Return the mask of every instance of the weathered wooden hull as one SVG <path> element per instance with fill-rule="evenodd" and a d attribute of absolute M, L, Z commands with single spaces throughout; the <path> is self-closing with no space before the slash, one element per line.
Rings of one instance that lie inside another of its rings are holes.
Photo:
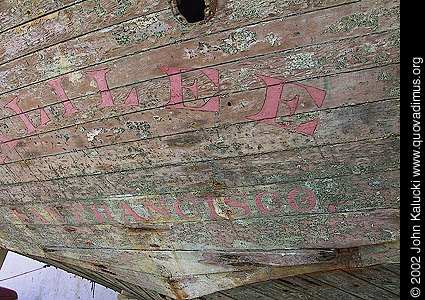
<path fill-rule="evenodd" d="M 398 261 L 399 237 L 399 31 L 399 1 L 382 0 L 262 1 L 235 0 L 211 1 L 206 21 L 190 24 L 181 21 L 167 1 L 89 1 L 32 1 L 32 8 L 10 1 L 0 3 L 0 98 L 1 102 L 0 155 L 0 246 L 58 266 L 118 289 L 145 288 L 173 298 L 188 299 L 251 283 L 312 272 L 373 265 Z"/>

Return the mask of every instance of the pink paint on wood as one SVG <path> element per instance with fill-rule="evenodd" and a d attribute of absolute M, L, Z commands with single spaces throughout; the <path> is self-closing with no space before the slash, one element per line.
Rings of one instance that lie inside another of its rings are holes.
<path fill-rule="evenodd" d="M 264 208 L 262 201 L 264 195 L 269 194 L 273 195 L 275 198 L 276 203 L 279 199 L 279 194 L 276 192 L 260 192 L 256 197 L 256 204 L 259 210 L 264 213 L 270 215 L 274 215 L 278 213 L 279 213 L 283 206 L 282 203 L 279 208 L 273 211 L 270 211 Z"/>
<path fill-rule="evenodd" d="M 246 117 L 249 119 L 262 122 L 285 129 L 297 131 L 297 132 L 310 135 L 314 135 L 315 130 L 319 120 L 314 120 L 295 126 L 289 126 L 276 122 L 276 117 L 277 117 L 280 104 L 284 104 L 290 109 L 290 115 L 294 115 L 299 105 L 299 95 L 297 95 L 293 98 L 289 100 L 281 99 L 283 90 L 285 84 L 293 84 L 301 87 L 307 90 L 307 91 L 312 98 L 317 107 L 321 107 L 326 96 L 326 92 L 322 90 L 297 83 L 292 83 L 282 80 L 261 75 L 256 75 L 267 84 L 265 100 L 261 111 L 254 115 Z"/>
<path fill-rule="evenodd" d="M 209 218 L 211 219 L 222 218 L 220 215 L 218 215 L 216 211 L 214 206 L 213 199 L 215 199 L 215 196 L 207 196 L 205 197 L 201 197 L 201 198 L 206 200 L 207 201 L 210 212 L 210 214 Z"/>
<path fill-rule="evenodd" d="M 104 222 L 102 216 L 103 213 L 109 221 L 113 222 L 115 221 L 111 216 L 109 211 L 109 207 L 105 205 L 92 205 L 90 207 L 95 214 L 95 215 L 97 219 L 100 223 Z"/>
<path fill-rule="evenodd" d="M 147 208 L 150 215 L 150 220 L 152 221 L 156 221 L 157 219 L 152 213 L 151 208 L 165 217 L 170 218 L 170 214 L 167 206 L 165 200 L 158 200 L 159 203 L 164 207 L 166 207 L 166 209 L 162 209 L 151 203 L 146 201 L 143 201 L 142 204 Z"/>
<path fill-rule="evenodd" d="M 246 195 L 240 194 L 233 194 L 235 195 L 230 195 L 225 197 L 224 201 L 229 207 L 240 208 L 244 210 L 245 211 L 241 214 L 236 214 L 235 217 L 241 217 L 249 215 L 250 211 L 250 208 L 246 203 L 238 201 L 232 201 L 231 198 L 241 198 L 246 202 L 247 200 Z"/>
<path fill-rule="evenodd" d="M 306 189 L 294 189 L 288 193 L 288 201 L 291 207 L 295 210 L 299 212 L 304 212 L 311 211 L 316 205 L 316 200 L 314 194 L 310 191 Z M 302 209 L 299 207 L 297 205 L 295 201 L 295 195 L 297 192 L 301 192 L 305 193 L 309 197 L 310 203 L 308 208 L 306 209 Z"/>
<path fill-rule="evenodd" d="M 183 89 L 187 89 L 191 91 L 195 98 L 198 99 L 198 82 L 195 78 L 193 85 L 183 85 L 182 80 L 182 76 L 181 71 L 191 70 L 193 69 L 174 67 L 158 67 L 163 71 L 169 76 L 170 84 L 170 100 L 166 107 L 174 109 L 184 109 L 198 111 L 219 112 L 220 108 L 220 102 L 218 96 L 214 96 L 209 99 L 207 103 L 200 107 L 191 107 L 185 106 L 183 96 Z M 213 84 L 217 87 L 219 87 L 219 72 L 217 69 L 207 68 L 198 70 L 208 77 Z"/>
<path fill-rule="evenodd" d="M 195 214 L 190 216 L 183 214 L 183 213 L 180 208 L 180 203 L 184 201 L 187 201 L 195 205 L 195 199 L 191 198 L 185 198 L 183 199 L 176 199 L 176 200 L 173 205 L 174 207 L 175 212 L 182 218 L 185 219 L 194 219 L 198 217 L 200 213 L 198 212 L 200 211 L 196 210 Z"/>
<path fill-rule="evenodd" d="M 82 223 L 83 223 L 83 220 L 80 218 L 83 216 L 81 212 L 79 212 L 82 211 L 84 211 L 84 207 L 80 205 L 76 205 L 78 206 L 69 206 L 70 211 L 71 210 L 75 217 L 77 221 L 77 222 Z M 76 209 L 79 209 L 80 211 L 77 211 Z"/>
<path fill-rule="evenodd" d="M 53 88 L 55 92 L 58 96 L 63 104 L 64 104 L 65 110 L 63 117 L 67 117 L 75 113 L 76 113 L 80 112 L 73 106 L 65 92 L 62 86 L 62 81 L 64 77 L 65 76 L 62 76 L 57 78 L 46 82 L 45 84 Z"/>
<path fill-rule="evenodd" d="M 123 206 L 122 216 L 121 218 L 123 222 L 127 222 L 127 217 L 131 217 L 130 216 L 134 218 L 134 221 L 138 222 L 139 221 L 144 221 L 144 219 L 139 216 L 127 203 L 124 203 Z"/>
<path fill-rule="evenodd" d="M 112 98 L 112 96 L 106 80 L 106 75 L 110 70 L 109 68 L 103 70 L 84 72 L 87 74 L 93 76 L 101 93 L 101 103 L 97 106 L 98 108 L 107 107 L 125 107 L 138 106 L 139 102 L 137 93 L 136 88 L 132 88 L 129 94 L 125 100 L 124 104 L 115 104 Z"/>
<path fill-rule="evenodd" d="M 50 121 L 50 119 L 44 109 L 40 109 L 40 116 L 41 122 L 36 128 L 22 111 L 17 102 L 18 101 L 18 97 L 16 97 L 11 101 L 4 106 L 14 111 L 20 118 L 27 128 L 27 134 L 31 134 L 32 133 L 42 126 L 46 124 Z"/>
<path fill-rule="evenodd" d="M 17 208 L 11 208 L 11 211 L 19 218 L 25 221 L 30 222 L 30 221 L 29 217 L 24 214 Z"/>
<path fill-rule="evenodd" d="M 328 207 L 329 211 L 334 212 L 336 211 L 336 209 L 335 205 L 329 205 Z"/>
<path fill-rule="evenodd" d="M 63 222 L 64 222 L 64 217 L 62 216 L 57 212 L 51 209 L 46 207 L 47 208 L 44 208 L 53 218 L 55 221 L 56 219 Z M 58 223 L 57 221 L 55 222 Z"/>
<path fill-rule="evenodd" d="M 41 223 L 45 223 L 45 224 L 49 223 L 37 210 L 33 209 L 32 211 L 34 216 L 34 222 L 35 224 L 39 224 L 40 222 L 38 221 L 41 221 Z"/>

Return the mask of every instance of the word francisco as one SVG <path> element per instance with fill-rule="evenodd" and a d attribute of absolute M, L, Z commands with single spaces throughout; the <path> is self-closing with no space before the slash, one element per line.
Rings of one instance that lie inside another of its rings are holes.
<path fill-rule="evenodd" d="M 285 129 L 313 136 L 318 123 L 317 119 L 306 122 L 295 126 L 291 126 L 279 123 L 276 120 L 280 105 L 283 104 L 289 108 L 291 116 L 295 114 L 300 103 L 299 95 L 294 96 L 292 99 L 282 99 L 282 93 L 285 86 L 289 84 L 298 86 L 306 90 L 313 100 L 316 105 L 319 109 L 322 105 L 326 96 L 326 91 L 295 82 L 291 82 L 262 75 L 255 75 L 259 78 L 266 84 L 266 96 L 261 110 L 254 115 L 246 116 L 247 119 L 262 122 Z M 168 75 L 170 83 L 170 99 L 165 107 L 169 109 L 183 109 L 188 110 L 220 113 L 220 103 L 219 96 L 215 95 L 209 99 L 205 104 L 200 107 L 187 106 L 183 98 L 183 90 L 189 90 L 197 100 L 199 98 L 197 78 L 192 85 L 183 85 L 182 72 L 195 70 L 194 69 L 178 67 L 158 67 Z M 100 102 L 96 108 L 117 107 L 130 107 L 139 105 L 139 101 L 136 89 L 133 87 L 123 103 L 115 103 L 108 85 L 106 75 L 111 69 L 107 68 L 102 70 L 90 71 L 84 72 L 88 75 L 93 77 L 100 92 Z M 35 132 L 44 125 L 50 122 L 50 118 L 44 109 L 40 107 L 40 122 L 38 126 L 34 125 L 18 105 L 18 97 L 15 97 L 8 103 L 4 107 L 11 110 L 16 113 L 27 128 L 27 136 Z M 78 109 L 74 107 L 62 86 L 63 75 L 59 77 L 48 81 L 45 84 L 54 90 L 64 107 L 65 111 L 63 115 L 64 118 L 79 113 Z M 212 68 L 203 68 L 198 71 L 205 76 L 218 88 L 220 87 L 219 78 L 219 70 Z M 17 139 L 10 139 L 5 136 L 0 134 L 0 142 L 5 144 L 11 151 L 15 148 L 19 140 Z M 4 162 L 7 157 L 0 157 L 0 163 Z"/>
<path fill-rule="evenodd" d="M 270 216 L 279 214 L 283 211 L 309 212 L 315 208 L 317 203 L 315 195 L 309 190 L 298 188 L 290 191 L 286 196 L 288 207 L 281 198 L 278 192 L 267 191 L 259 192 L 254 196 L 243 194 L 233 194 L 222 197 L 214 196 L 208 196 L 170 199 L 166 200 L 148 201 L 144 198 L 137 199 L 137 196 L 130 200 L 113 201 L 114 208 L 104 204 L 87 206 L 77 205 L 55 207 L 44 207 L 40 208 L 28 207 L 24 210 L 14 207 L 10 208 L 14 215 L 25 222 L 36 223 L 46 223 L 59 222 L 82 223 L 90 221 L 96 221 L 100 223 L 108 222 L 145 222 L 152 223 L 160 219 L 166 221 L 172 219 L 192 220 L 201 218 L 212 219 L 229 219 L 245 217 L 251 215 L 254 207 L 263 215 Z M 327 208 L 333 212 L 336 208 L 331 205 Z M 303 204 L 297 202 L 303 201 Z"/>

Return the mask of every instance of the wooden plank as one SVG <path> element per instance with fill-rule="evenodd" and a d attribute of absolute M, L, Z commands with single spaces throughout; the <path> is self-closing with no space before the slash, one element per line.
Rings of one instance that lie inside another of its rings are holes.
<path fill-rule="evenodd" d="M 306 276 L 313 278 L 331 285 L 337 287 L 342 290 L 347 291 L 360 297 L 364 299 L 382 299 L 382 297 L 389 299 L 399 299 L 399 296 L 393 293 L 383 289 L 368 282 L 357 278 L 346 273 L 341 271 L 336 272 L 318 273 L 307 275 Z"/>
<path fill-rule="evenodd" d="M 275 300 L 280 298 L 278 298 L 272 297 L 258 291 L 252 290 L 248 290 L 244 287 L 238 287 L 228 290 L 226 290 L 222 292 L 221 293 L 230 297 L 234 299 L 248 299 L 252 298 L 262 300 Z"/>
<path fill-rule="evenodd" d="M 246 286 L 245 288 L 249 290 L 254 290 L 263 294 L 271 297 L 277 299 L 286 299 L 290 300 L 295 299 L 299 300 L 300 299 L 316 299 L 312 297 L 308 298 L 303 294 L 303 290 L 296 289 L 292 287 L 287 287 L 277 283 L 277 280 L 272 280 L 274 281 L 263 282 Z"/>
<path fill-rule="evenodd" d="M 196 40 L 192 39 L 184 40 L 180 43 L 168 43 L 161 47 L 156 43 L 154 48 L 147 52 L 128 53 L 120 59 L 111 60 L 111 46 L 101 45 L 96 52 L 89 55 L 95 62 L 110 61 L 110 63 L 96 64 L 96 70 L 110 68 L 114 71 L 108 74 L 109 87 L 113 89 L 125 85 L 125 86 L 164 75 L 157 66 L 176 66 L 176 60 L 180 60 L 181 67 L 196 68 L 238 60 L 247 56 L 260 55 L 268 53 L 288 50 L 294 47 L 308 46 L 350 37 L 355 37 L 359 35 L 358 31 L 354 29 L 343 35 L 337 32 L 325 32 L 327 28 L 345 16 L 347 12 L 338 7 L 328 13 L 328 22 L 323 22 L 323 11 L 321 10 L 313 15 L 296 15 L 284 22 L 280 19 L 250 26 L 243 29 L 234 29 L 230 31 L 219 32 L 204 36 L 196 36 Z M 76 49 L 52 49 L 50 53 L 39 54 L 24 61 L 14 63 L 4 67 L 3 84 L 8 91 L 13 90 L 19 86 L 40 82 L 74 70 L 78 70 L 69 74 L 70 82 L 63 82 L 64 88 L 72 99 L 96 92 L 90 85 L 90 79 L 84 72 L 85 67 L 94 63 L 81 66 L 81 55 L 78 55 L 77 61 L 70 61 L 70 57 L 59 58 L 62 52 L 71 53 L 81 51 L 81 46 Z M 32 91 L 27 97 L 22 90 L 12 92 L 22 99 L 20 105 L 23 111 L 59 102 L 57 96 L 46 86 L 42 84 L 43 96 L 34 101 L 34 95 L 38 95 L 33 86 L 23 89 Z M 364 33 L 381 32 L 397 28 L 396 13 L 390 13 L 383 20 L 394 18 L 388 22 L 384 21 L 381 28 L 367 29 Z M 251 33 L 255 39 L 245 47 L 242 40 L 238 42 L 237 38 L 244 39 L 243 32 Z M 295 22 L 306 31 L 295 36 L 286 33 L 292 31 Z M 268 37 L 272 33 L 280 37 L 281 41 L 271 44 Z M 15 96 L 10 93 L 2 94 L 2 100 L 6 104 Z M 296 58 L 303 59 L 293 52 L 294 64 L 289 71 L 296 69 Z M 363 55 L 368 49 L 358 52 L 357 59 L 368 59 Z M 228 48 L 237 43 L 243 43 L 240 47 L 229 52 Z M 200 44 L 209 45 L 208 52 L 198 48 Z M 307 22 L 317 22 L 317 26 L 307 27 L 303 24 Z M 98 57 L 101 53 L 102 49 L 107 50 L 107 58 Z M 188 51 L 196 51 L 196 57 L 188 57 Z M 310 62 L 312 49 L 305 54 Z M 123 68 L 124 74 L 117 74 L 117 68 Z M 58 73 L 54 73 L 49 69 L 58 70 L 62 70 Z M 117 49 L 119 54 L 123 55 L 123 49 Z M 334 55 L 333 59 L 335 65 L 338 57 Z M 38 70 L 41 66 L 45 66 L 46 70 Z M 67 63 L 57 64 L 64 59 Z M 358 9 L 351 6 L 350 11 Z M 339 68 L 345 67 L 341 62 Z M 312 60 L 312 64 L 319 63 Z M 114 40 L 111 36 L 108 41 Z M 15 73 L 21 74 L 18 78 Z M 375 7 L 375 2 L 370 8 Z M 139 50 L 142 45 L 137 45 Z M 144 72 L 139 72 L 142 67 Z M 332 11 L 338 9 L 343 11 Z M 98 41 L 100 37 L 93 40 Z"/>
<path fill-rule="evenodd" d="M 68 259 L 90 264 L 100 264 L 105 266 L 160 275 L 162 271 L 158 270 L 158 266 L 162 266 L 174 277 L 202 274 L 210 274 L 253 270 L 260 267 L 286 267 L 295 266 L 301 264 L 334 264 L 339 262 L 338 254 L 336 250 L 332 249 L 302 249 L 262 251 L 254 250 L 245 251 L 241 250 L 237 251 L 206 251 L 201 249 L 196 251 L 162 250 L 158 249 L 154 250 L 131 250 L 109 249 L 86 249 L 56 247 L 44 248 L 51 258 L 62 259 L 65 263 Z"/>
<path fill-rule="evenodd" d="M 172 135 L 188 129 L 195 129 L 247 121 L 246 117 L 254 115 L 261 110 L 265 95 L 264 83 L 253 75 L 254 84 L 250 85 L 252 89 L 245 91 L 239 86 L 235 94 L 232 90 L 221 92 L 224 98 L 222 102 L 219 115 L 193 111 L 164 109 L 163 104 L 155 108 L 139 108 L 131 114 L 132 109 L 122 117 L 117 118 L 117 113 L 126 111 L 122 109 L 116 110 L 95 109 L 82 122 L 79 114 L 65 118 L 57 114 L 63 104 L 59 104 L 45 109 L 49 116 L 57 116 L 28 137 L 21 138 L 28 130 L 19 116 L 3 119 L 6 129 L 2 132 L 11 140 L 16 139 L 20 141 L 17 149 L 21 154 L 11 153 L 6 163 L 15 160 L 25 159 L 84 148 L 90 148 L 111 143 L 117 143 L 140 138 L 144 127 L 146 138 L 150 138 L 161 135 Z M 365 70 L 317 79 L 312 79 L 299 82 L 306 85 L 326 90 L 328 94 L 321 109 L 337 107 L 341 105 L 341 97 L 347 96 L 348 100 L 345 105 L 364 103 L 372 99 L 376 100 L 387 99 L 394 95 L 388 92 L 398 88 L 399 84 L 396 79 L 400 75 L 398 66 L 390 66 L 373 71 Z M 288 87 L 283 96 L 290 97 L 298 93 L 303 101 L 297 112 L 306 112 L 313 111 L 318 108 L 312 105 L 311 97 L 301 88 Z M 165 89 L 155 89 L 151 83 L 137 86 L 137 91 L 158 91 L 159 95 L 150 95 L 157 99 L 168 97 L 168 79 L 164 78 L 157 83 Z M 85 108 L 74 102 L 76 109 L 87 111 L 93 107 L 86 102 L 91 102 L 94 106 L 99 100 L 98 94 L 88 98 L 84 98 Z M 232 82 L 239 82 L 244 80 L 240 76 L 240 65 L 236 64 L 222 70 L 232 71 Z M 282 109 L 279 116 L 287 116 L 289 112 Z M 140 130 L 135 130 L 131 124 L 139 124 Z M 130 90 L 126 88 L 120 92 L 119 97 Z M 92 131 L 98 134 L 89 138 Z M 187 120 L 191 126 L 181 120 Z M 7 148 L 3 143 L 3 147 L 8 153 Z M 391 79 L 382 80 L 384 76 Z M 358 82 L 359 76 L 364 80 Z M 253 68 L 256 63 L 252 59 Z M 81 135 L 89 135 L 82 139 Z M 208 92 L 213 95 L 215 90 Z M 201 72 L 191 72 L 197 75 Z M 249 102 L 245 99 L 254 99 Z M 38 148 L 35 152 L 32 148 Z M 152 94 L 157 92 L 148 92 Z"/>
<path fill-rule="evenodd" d="M 374 285 L 375 286 L 390 292 L 396 295 L 400 295 L 400 277 L 380 266 L 369 267 L 371 268 L 357 269 L 347 270 L 343 271 L 353 276 Z"/>
<path fill-rule="evenodd" d="M 308 214 L 250 218 L 241 218 L 233 221 L 222 219 L 207 221 L 192 222 L 188 221 L 172 224 L 154 225 L 138 224 L 137 226 L 117 224 L 74 224 L 69 226 L 49 224 L 1 224 L 2 231 L 7 235 L 13 232 L 15 240 L 28 235 L 36 244 L 45 247 L 77 247 L 81 248 L 146 249 L 177 249 L 196 250 L 201 248 L 206 249 L 276 249 L 276 244 L 283 248 L 341 248 L 354 247 L 359 245 L 397 240 L 399 236 L 399 213 L 397 209 L 377 209 L 373 211 L 337 213 Z M 10 241 L 4 241 L 4 246 L 11 250 L 13 246 Z M 306 241 L 305 236 L 311 237 Z"/>
<path fill-rule="evenodd" d="M 143 0 L 133 1 L 99 0 L 101 1 L 77 1 L 59 10 L 55 10 L 43 15 L 32 21 L 10 29 L 1 33 L 2 37 L 0 41 L 0 60 L 3 64 L 14 60 L 21 57 L 25 60 L 30 59 L 27 55 L 66 41 L 72 39 L 77 39 L 82 35 L 130 20 L 134 18 L 163 10 L 168 9 L 168 5 L 166 1 L 151 2 Z M 80 47 L 85 43 L 80 43 Z"/>
<path fill-rule="evenodd" d="M 177 222 L 207 221 L 214 219 L 238 220 L 250 217 L 259 218 L 269 215 L 289 215 L 318 214 L 332 212 L 350 212 L 376 208 L 399 207 L 399 191 L 393 189 L 399 182 L 399 170 L 390 171 L 386 170 L 379 173 L 344 176 L 333 178 L 327 178 L 309 179 L 305 181 L 249 186 L 227 189 L 216 189 L 208 191 L 194 191 L 190 193 L 174 193 L 162 195 L 134 195 L 110 196 L 106 198 L 96 199 L 84 198 L 79 201 L 74 199 L 57 201 L 51 200 L 47 203 L 10 204 L 0 208 L 4 216 L 1 224 L 11 223 L 24 224 L 29 223 L 62 224 L 66 225 L 79 224 L 97 224 L 105 222 L 128 224 L 143 222 L 157 222 L 166 224 Z M 80 207 L 77 212 L 71 207 Z"/>
<path fill-rule="evenodd" d="M 219 288 L 217 289 L 220 290 L 227 286 L 228 287 L 236 286 L 234 280 L 236 279 L 239 284 L 244 284 L 302 274 L 306 272 L 311 272 L 323 270 L 332 270 L 341 266 L 337 264 L 312 264 L 314 265 L 276 268 L 259 268 L 248 273 L 246 271 L 242 271 L 231 273 L 227 273 L 225 277 L 223 273 L 194 276 L 189 276 L 173 277 L 175 286 L 179 288 L 181 292 L 186 292 L 194 297 L 209 293 L 209 289 Z M 105 274 L 105 279 L 110 278 L 111 274 L 107 272 L 122 272 L 123 275 L 126 281 L 128 277 L 124 274 L 133 274 L 132 272 L 124 269 L 119 270 L 116 266 L 111 268 L 105 266 L 101 267 L 95 264 L 87 265 L 79 261 L 74 261 L 74 264 L 66 259 L 65 260 L 67 261 L 62 264 L 77 266 L 86 273 L 91 270 L 97 270 L 94 272 L 101 274 Z M 162 279 L 159 278 L 152 275 L 149 278 L 153 280 L 166 280 L 170 278 L 164 267 L 164 273 Z M 197 288 L 196 286 L 204 284 L 206 282 L 211 282 L 206 288 Z M 135 280 L 131 280 L 126 283 L 133 283 L 140 286 L 140 282 L 136 282 Z M 357 257 L 361 257 L 361 250 L 356 254 L 352 253 Z M 188 286 L 188 282 L 193 283 L 195 287 Z M 47 260 L 55 262 L 55 260 L 50 258 Z M 348 257 L 352 257 L 351 253 Z M 141 278 L 139 273 L 139 278 Z"/>
<path fill-rule="evenodd" d="M 156 166 L 166 164 L 186 163 L 230 157 L 265 153 L 282 149 L 294 149 L 300 146 L 308 147 L 333 143 L 345 143 L 365 138 L 374 139 L 399 133 L 399 103 L 397 99 L 379 102 L 319 111 L 297 115 L 295 119 L 298 124 L 315 119 L 319 119 L 322 126 L 318 126 L 314 138 L 260 122 L 253 121 L 220 126 L 214 128 L 198 130 L 191 130 L 173 136 L 161 136 L 154 138 L 144 138 L 118 145 L 100 146 L 87 150 L 81 150 L 28 160 L 24 164 L 20 163 L 7 164 L 9 176 L 18 181 L 21 176 L 13 177 L 14 174 L 20 174 L 24 171 L 27 181 L 42 180 L 86 174 L 98 174 L 102 170 L 113 171 L 125 171 L 137 167 Z M 151 131 L 142 128 L 139 134 L 147 135 Z M 136 154 L 131 149 L 137 149 Z M 238 143 L 236 148 L 234 142 Z"/>
<path fill-rule="evenodd" d="M 357 300 L 362 298 L 356 296 L 351 293 L 340 290 L 330 285 L 320 281 L 314 279 L 307 276 L 300 275 L 295 277 L 290 277 L 276 281 L 276 285 L 282 288 L 290 289 L 295 291 L 301 296 L 305 299 L 322 299 L 326 298 L 331 299 L 335 298 L 340 299 L 350 299 Z"/>
<path fill-rule="evenodd" d="M 395 263 L 386 264 L 382 265 L 382 268 L 384 268 L 389 271 L 394 273 L 395 274 L 400 274 L 400 265 Z"/>
<path fill-rule="evenodd" d="M 239 156 L 222 159 L 185 164 L 167 165 L 156 168 L 142 168 L 126 172 L 111 172 L 104 174 L 88 176 L 81 176 L 44 182 L 15 183 L 0 186 L 1 192 L 8 196 L 0 200 L 1 204 L 13 203 L 17 205 L 27 202 L 36 203 L 46 203 L 54 201 L 94 199 L 104 198 L 113 195 L 137 195 L 142 193 L 162 195 L 169 194 L 177 196 L 193 192 L 199 193 L 224 192 L 228 188 L 234 188 L 244 186 L 253 186 L 311 180 L 319 178 L 329 178 L 344 176 L 352 174 L 369 174 L 370 178 L 367 182 L 378 187 L 382 181 L 378 172 L 398 168 L 399 139 L 395 137 L 388 138 L 322 146 L 279 151 L 257 155 Z M 93 189 L 92 186 L 99 186 L 103 189 Z"/>
<path fill-rule="evenodd" d="M 104 61 L 109 61 L 153 48 L 154 49 L 166 45 L 171 45 L 174 49 L 177 42 L 182 42 L 208 35 L 219 35 L 223 28 L 232 29 L 260 22 L 264 22 L 281 17 L 293 16 L 295 12 L 298 14 L 317 10 L 341 4 L 353 2 L 353 0 L 334 0 L 302 2 L 273 1 L 268 0 L 261 3 L 262 12 L 247 14 L 242 11 L 246 9 L 247 2 L 241 0 L 225 1 L 226 8 L 220 9 L 218 15 L 214 18 L 214 22 L 201 25 L 181 26 L 171 15 L 170 10 L 166 10 L 120 24 L 81 37 L 77 39 L 72 39 L 62 44 L 47 48 L 9 64 L 4 68 L 3 81 L 0 85 L 0 93 L 63 74 L 68 73 L 72 69 L 80 68 L 98 64 Z M 237 23 L 232 20 L 235 14 L 239 14 Z M 91 53 L 88 55 L 80 55 L 81 50 Z M 90 50 L 89 44 L 96 49 L 96 53 Z M 20 73 L 20 78 L 16 78 L 13 73 Z M 229 48 L 229 44 L 222 44 L 225 49 Z M 335 36 L 339 34 L 334 32 L 327 35 Z M 354 13 L 349 8 L 345 13 Z M 185 51 L 182 58 L 188 58 Z M 222 34 L 226 40 L 228 34 Z M 385 19 L 380 19 L 386 25 Z M 10 73 L 6 70 L 15 70 Z M 162 6 L 166 1 L 161 1 Z M 197 42 L 194 49 L 198 48 Z"/>
<path fill-rule="evenodd" d="M 219 293 L 209 294 L 211 295 L 206 295 L 201 298 L 203 300 L 236 300 L 236 299 L 226 295 L 221 292 L 217 292 Z"/>
<path fill-rule="evenodd" d="M 82 2 L 87 0 L 49 0 L 45 1 L 37 1 L 27 2 L 23 3 L 19 1 L 0 1 L 0 34 L 7 30 L 20 25 L 27 22 L 40 18 L 40 17 L 65 8 L 74 4 Z"/>

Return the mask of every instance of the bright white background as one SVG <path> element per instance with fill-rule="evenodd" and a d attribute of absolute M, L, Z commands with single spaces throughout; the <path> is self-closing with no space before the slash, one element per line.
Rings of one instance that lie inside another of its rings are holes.
<path fill-rule="evenodd" d="M 22 276 L 4 281 L 0 281 L 0 286 L 8 288 L 17 292 L 19 300 L 117 300 L 117 292 L 97 284 L 95 286 L 94 299 L 92 290 L 91 292 L 92 283 L 78 276 L 65 272 L 52 266 Z M 5 260 L 0 272 L 0 280 L 12 276 L 44 266 L 45 264 L 25 257 L 12 252 L 8 252 Z"/>

